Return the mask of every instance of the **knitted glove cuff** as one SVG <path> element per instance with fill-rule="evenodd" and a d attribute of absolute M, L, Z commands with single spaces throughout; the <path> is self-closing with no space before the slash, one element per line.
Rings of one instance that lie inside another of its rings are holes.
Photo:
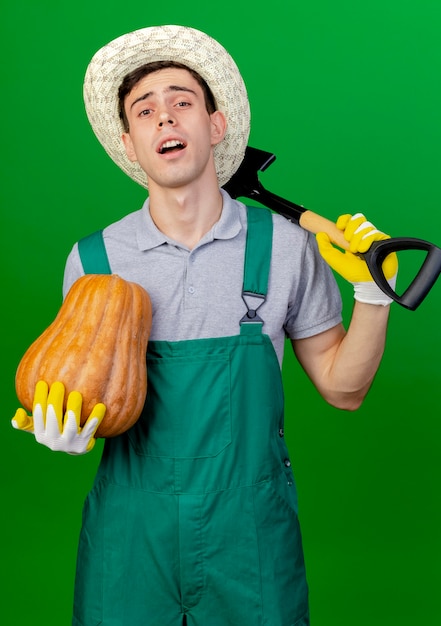
<path fill-rule="evenodd" d="M 374 281 L 367 282 L 356 282 L 352 283 L 354 287 L 354 296 L 355 300 L 364 303 L 376 305 L 386 306 L 390 305 L 393 301 L 390 297 L 386 295 Z M 395 290 L 397 275 L 388 280 L 388 282 L 392 289 Z"/>

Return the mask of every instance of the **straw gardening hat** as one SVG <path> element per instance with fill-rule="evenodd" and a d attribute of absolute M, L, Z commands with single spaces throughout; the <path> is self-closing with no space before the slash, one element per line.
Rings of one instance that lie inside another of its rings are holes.
<path fill-rule="evenodd" d="M 201 31 L 183 26 L 168 25 L 144 28 L 121 36 L 101 48 L 92 58 L 86 72 L 84 83 L 84 100 L 87 115 L 95 135 L 113 161 L 127 174 L 142 186 L 147 188 L 147 177 L 138 164 L 129 162 L 121 138 L 123 129 L 118 110 L 118 89 L 125 75 L 146 63 L 163 60 L 180 62 L 195 70 L 206 81 L 214 96 L 218 110 L 223 111 L 227 121 L 227 131 L 223 141 L 214 148 L 216 170 L 220 187 L 224 185 L 237 170 L 243 159 L 249 135 L 250 115 L 249 104 L 245 84 L 233 59 L 219 43 Z"/>

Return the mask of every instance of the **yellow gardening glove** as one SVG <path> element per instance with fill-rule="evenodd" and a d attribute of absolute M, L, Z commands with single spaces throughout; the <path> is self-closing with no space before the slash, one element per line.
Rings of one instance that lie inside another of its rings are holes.
<path fill-rule="evenodd" d="M 29 417 L 23 408 L 18 409 L 12 421 L 13 427 L 34 434 L 37 441 L 55 451 L 62 451 L 74 455 L 83 454 L 90 451 L 94 446 L 96 440 L 94 436 L 99 425 L 104 417 L 106 409 L 105 405 L 101 403 L 96 404 L 84 425 L 80 427 L 80 420 L 82 404 L 82 395 L 75 391 L 70 393 L 67 400 L 66 412 L 63 417 L 63 405 L 65 393 L 64 385 L 59 382 L 53 383 L 49 389 L 47 384 L 43 381 L 39 381 L 36 386 L 33 404 L 33 415 Z"/>
<path fill-rule="evenodd" d="M 316 235 L 317 242 L 320 253 L 325 260 L 333 269 L 354 286 L 354 298 L 361 302 L 386 306 L 393 301 L 378 286 L 374 281 L 365 261 L 356 254 L 367 252 L 373 242 L 388 239 L 389 235 L 377 230 L 373 224 L 367 221 L 364 215 L 358 213 L 353 216 L 346 214 L 339 217 L 336 223 L 336 227 L 343 232 L 345 238 L 349 245 L 349 250 L 343 251 L 333 246 L 328 235 L 322 232 Z M 395 289 L 398 267 L 397 255 L 393 253 L 386 257 L 383 263 L 383 272 L 391 287 Z"/>

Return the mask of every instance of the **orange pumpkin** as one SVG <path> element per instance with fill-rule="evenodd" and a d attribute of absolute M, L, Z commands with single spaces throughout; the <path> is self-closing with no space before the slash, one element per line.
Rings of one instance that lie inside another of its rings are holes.
<path fill-rule="evenodd" d="M 62 382 L 66 389 L 65 400 L 71 391 L 81 392 L 83 399 L 81 425 L 85 422 L 96 403 L 103 402 L 106 406 L 106 414 L 96 433 L 96 437 L 111 437 L 122 433 L 135 423 L 142 411 L 147 391 L 146 353 L 152 318 L 150 297 L 140 285 L 125 280 L 115 274 L 109 275 L 88 274 L 78 279 L 71 287 L 54 321 L 31 345 L 20 362 L 16 374 L 16 391 L 19 401 L 31 413 L 36 383 L 43 379 L 49 386 L 56 381 Z"/>

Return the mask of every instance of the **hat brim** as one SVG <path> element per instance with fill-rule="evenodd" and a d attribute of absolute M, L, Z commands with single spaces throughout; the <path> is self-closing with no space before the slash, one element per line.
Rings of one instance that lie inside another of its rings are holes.
<path fill-rule="evenodd" d="M 236 64 L 228 52 L 216 41 L 201 31 L 184 26 L 168 25 L 144 28 L 121 36 L 107 44 L 94 55 L 88 66 L 85 76 L 83 92 L 86 113 L 95 135 L 113 161 L 129 176 L 147 189 L 147 176 L 139 165 L 130 161 L 127 157 L 121 138 L 123 130 L 118 107 L 118 90 L 125 76 L 142 65 L 156 61 L 174 61 L 184 64 L 199 73 L 211 89 L 218 109 L 224 113 L 227 121 L 226 137 L 213 149 L 219 186 L 224 185 L 236 171 L 243 160 L 249 136 L 250 122 L 250 111 L 246 87 Z"/>

